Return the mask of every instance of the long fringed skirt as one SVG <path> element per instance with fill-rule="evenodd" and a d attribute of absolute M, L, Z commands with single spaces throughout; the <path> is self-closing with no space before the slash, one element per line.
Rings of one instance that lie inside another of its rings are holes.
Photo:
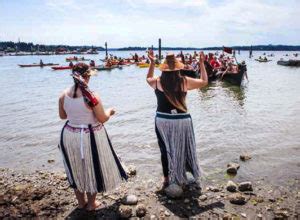
<path fill-rule="evenodd" d="M 161 151 L 161 157 L 163 169 L 164 176 L 169 178 L 169 183 L 176 183 L 180 185 L 187 184 L 188 180 L 187 179 L 186 171 L 190 172 L 197 181 L 200 176 L 200 167 L 198 163 L 196 152 L 196 146 L 194 133 L 191 115 L 187 113 L 173 114 L 169 114 L 158 112 L 157 111 L 155 121 L 155 128 L 159 146 Z"/>
<path fill-rule="evenodd" d="M 76 126 L 72 125 L 67 122 L 63 128 L 61 134 L 61 138 L 59 148 L 62 154 L 64 166 L 66 171 L 67 177 L 71 187 L 83 192 L 95 193 L 113 190 L 119 186 L 123 179 L 127 179 L 127 176 L 118 158 L 113 149 L 105 128 L 102 124 L 92 125 L 86 125 Z"/>

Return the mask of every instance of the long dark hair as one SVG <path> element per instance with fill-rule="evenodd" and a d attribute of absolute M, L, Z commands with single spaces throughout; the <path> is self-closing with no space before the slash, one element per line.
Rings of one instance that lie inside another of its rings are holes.
<path fill-rule="evenodd" d="M 86 77 L 85 74 L 89 68 L 89 66 L 87 64 L 83 63 L 77 63 L 77 64 L 73 66 L 72 71 L 72 73 L 77 73 L 81 75 L 82 77 Z M 75 83 L 73 98 L 76 98 L 77 96 L 76 92 L 77 92 L 78 87 L 78 83 L 76 83 L 75 79 L 74 81 L 74 85 Z"/>
<path fill-rule="evenodd" d="M 166 72 L 162 72 L 160 79 L 162 88 L 163 88 L 164 93 L 170 103 L 175 107 L 180 110 L 184 112 L 187 112 L 187 108 L 185 100 L 186 94 L 184 90 L 184 86 L 186 81 L 186 78 L 180 74 L 180 71 L 170 71 Z"/>

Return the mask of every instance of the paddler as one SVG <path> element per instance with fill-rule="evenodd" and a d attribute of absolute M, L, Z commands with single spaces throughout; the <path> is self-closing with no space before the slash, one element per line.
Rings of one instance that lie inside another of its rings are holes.
<path fill-rule="evenodd" d="M 73 68 L 74 65 L 72 61 L 69 63 L 69 67 Z"/>
<path fill-rule="evenodd" d="M 95 62 L 96 61 L 92 60 L 90 62 L 90 67 L 95 67 Z"/>
<path fill-rule="evenodd" d="M 44 66 L 44 64 L 41 58 L 40 60 L 40 66 Z"/>

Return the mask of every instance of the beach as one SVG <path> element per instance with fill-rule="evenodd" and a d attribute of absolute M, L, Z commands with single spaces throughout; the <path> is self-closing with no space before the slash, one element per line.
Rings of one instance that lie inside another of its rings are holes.
<path fill-rule="evenodd" d="M 21 218 L 80 219 L 116 219 L 125 218 L 136 219 L 141 216 L 144 219 L 255 219 L 298 219 L 300 214 L 300 202 L 299 179 L 289 180 L 285 187 L 275 187 L 263 179 L 252 184 L 254 190 L 240 193 L 238 198 L 242 197 L 244 200 L 232 203 L 232 198 L 236 198 L 236 193 L 230 192 L 226 189 L 226 179 L 221 179 L 210 181 L 207 180 L 202 182 L 203 189 L 201 191 L 191 184 L 184 191 L 184 196 L 175 200 L 168 198 L 161 189 L 160 178 L 155 178 L 141 179 L 139 175 L 130 179 L 118 189 L 110 193 L 99 194 L 97 198 L 105 204 L 105 207 L 93 212 L 87 212 L 76 208 L 77 204 L 73 191 L 68 186 L 65 174 L 60 172 L 52 172 L 40 171 L 29 174 L 6 169 L 1 169 L 0 184 L 0 217 Z M 129 195 L 134 195 L 138 201 L 133 205 L 124 205 L 123 198 Z"/>
<path fill-rule="evenodd" d="M 244 81 L 241 87 L 232 86 L 219 81 L 211 83 L 207 88 L 191 92 L 187 98 L 188 109 L 193 119 L 197 145 L 197 153 L 202 171 L 202 192 L 194 188 L 187 188 L 184 197 L 177 200 L 171 200 L 159 191 L 161 187 L 161 175 L 160 154 L 154 130 L 154 120 L 156 104 L 154 93 L 146 84 L 145 77 L 147 69 L 131 66 L 109 71 L 100 71 L 91 82 L 90 87 L 99 93 L 106 107 L 115 106 L 117 113 L 109 122 L 105 124 L 116 152 L 126 164 L 133 164 L 137 170 L 137 175 L 133 177 L 117 191 L 99 196 L 99 200 L 104 200 L 109 207 L 92 214 L 74 210 L 76 206 L 75 198 L 63 174 L 63 164 L 57 146 L 61 129 L 64 122 L 59 119 L 57 105 L 59 93 L 72 84 L 70 70 L 54 71 L 50 67 L 21 69 L 18 64 L 34 63 L 42 59 L 46 62 L 65 64 L 65 57 L 56 55 L 44 57 L 39 56 L 7 57 L 0 57 L 0 72 L 6 76 L 0 79 L 3 94 L 10 94 L 0 98 L 0 117 L 1 123 L 0 143 L 1 191 L 0 216 L 29 217 L 39 216 L 46 217 L 79 219 L 81 215 L 94 219 L 120 217 L 121 199 L 129 193 L 138 196 L 138 204 L 132 207 L 132 217 L 136 217 L 137 205 L 145 205 L 147 218 L 184 218 L 193 217 L 212 218 L 243 219 L 271 219 L 275 217 L 294 219 L 299 218 L 300 138 L 299 134 L 300 126 L 298 113 L 300 109 L 300 69 L 280 66 L 275 63 L 288 52 L 276 52 L 272 62 L 260 63 L 248 58 L 248 53 L 244 51 L 236 57 L 239 61 L 246 60 L 249 82 Z M 246 202 L 242 205 L 231 204 L 230 199 L 233 193 L 226 191 L 226 185 L 229 180 L 239 183 L 250 181 L 253 186 L 253 191 L 241 192 Z M 227 176 L 226 168 L 229 162 L 236 162 L 241 165 L 235 177 Z M 24 192 L 39 189 L 46 190 L 41 192 L 37 191 L 37 198 L 23 198 Z M 87 55 L 86 58 L 94 59 L 98 63 L 102 63 L 99 59 L 104 57 L 104 51 L 97 55 Z M 251 155 L 251 159 L 244 162 L 239 160 L 239 156 L 245 153 Z M 128 56 L 136 51 L 115 52 L 117 56 Z M 257 56 L 262 52 L 253 52 Z"/>

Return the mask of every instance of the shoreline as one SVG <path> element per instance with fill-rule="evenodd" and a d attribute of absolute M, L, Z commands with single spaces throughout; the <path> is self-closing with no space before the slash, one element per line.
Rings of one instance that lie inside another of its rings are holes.
<path fill-rule="evenodd" d="M 217 179 L 213 181 L 203 180 L 201 184 L 202 190 L 197 189 L 193 184 L 188 185 L 184 190 L 183 196 L 178 199 L 171 199 L 167 197 L 161 189 L 161 178 L 140 178 L 138 173 L 116 190 L 109 193 L 98 193 L 97 198 L 106 204 L 105 208 L 92 212 L 88 212 L 76 209 L 77 203 L 75 196 L 66 179 L 66 175 L 62 172 L 37 171 L 32 173 L 17 171 L 5 168 L 0 168 L 1 172 L 0 177 L 0 219 L 11 218 L 24 218 L 87 219 L 117 219 L 121 216 L 126 217 L 131 216 L 132 219 L 143 216 L 147 219 L 159 219 L 163 218 L 167 219 L 188 218 L 194 219 L 199 218 L 205 219 L 209 218 L 224 219 L 275 219 L 298 219 L 300 216 L 300 202 L 299 179 L 295 179 L 294 182 L 287 187 L 276 187 L 262 181 L 253 183 L 253 191 L 235 192 L 230 192 L 226 189 L 227 179 Z M 124 205 L 123 198 L 127 195 L 134 195 L 138 201 L 136 205 Z M 231 200 L 236 196 L 240 196 L 245 199 L 242 205 L 233 204 Z"/>

